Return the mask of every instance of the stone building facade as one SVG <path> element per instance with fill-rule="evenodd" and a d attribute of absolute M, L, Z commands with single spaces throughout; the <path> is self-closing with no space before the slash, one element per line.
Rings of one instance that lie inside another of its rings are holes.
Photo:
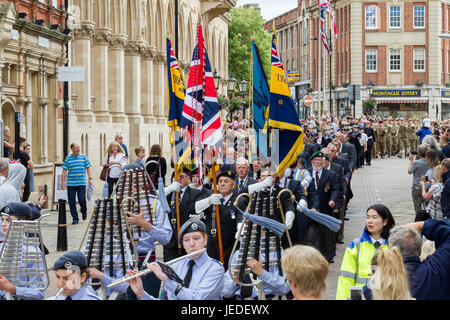
<path fill-rule="evenodd" d="M 145 146 L 147 155 L 152 144 L 161 144 L 165 158 L 170 161 L 171 151 L 168 136 L 167 116 L 168 112 L 167 90 L 166 35 L 168 35 L 174 45 L 174 0 L 72 0 L 70 10 L 76 17 L 70 52 L 70 62 L 72 66 L 84 67 L 85 81 L 71 83 L 71 100 L 69 124 L 69 141 L 80 143 L 82 152 L 87 154 L 93 166 L 94 179 L 100 175 L 102 161 L 109 145 L 117 134 L 123 135 L 131 161 L 135 160 L 134 148 L 140 145 Z M 193 1 L 179 0 L 179 48 L 178 59 L 186 84 L 196 38 L 197 24 L 200 20 L 203 26 L 205 40 L 212 67 L 222 75 L 228 74 L 228 24 L 232 19 L 227 12 L 236 4 L 234 0 L 217 1 L 199 0 Z"/>
<path fill-rule="evenodd" d="M 32 160 L 34 163 L 35 187 L 36 191 L 46 183 L 51 190 L 51 185 L 53 170 L 53 163 L 61 159 L 60 151 L 55 143 L 60 132 L 58 124 L 62 105 L 62 87 L 57 79 L 58 67 L 65 63 L 65 45 L 71 38 L 64 33 L 64 15 L 63 0 L 15 0 L 15 1 L 0 1 L 0 45 L 1 117 L 5 125 L 9 127 L 11 131 L 10 141 L 14 143 L 14 112 L 20 112 L 25 116 L 20 128 L 20 135 L 26 138 L 32 147 Z"/>

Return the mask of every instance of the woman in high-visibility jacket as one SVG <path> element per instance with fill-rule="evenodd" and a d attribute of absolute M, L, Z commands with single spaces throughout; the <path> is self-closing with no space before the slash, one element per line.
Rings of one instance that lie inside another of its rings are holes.
<path fill-rule="evenodd" d="M 366 212 L 366 224 L 362 236 L 352 241 L 346 249 L 341 266 L 340 273 L 338 280 L 336 299 L 341 300 L 350 299 L 350 286 L 359 286 L 363 287 L 366 284 L 372 273 L 371 264 L 377 249 L 381 247 L 383 249 L 387 248 L 387 240 L 390 230 L 395 224 L 394 218 L 388 208 L 381 204 L 377 204 L 368 208 Z"/>

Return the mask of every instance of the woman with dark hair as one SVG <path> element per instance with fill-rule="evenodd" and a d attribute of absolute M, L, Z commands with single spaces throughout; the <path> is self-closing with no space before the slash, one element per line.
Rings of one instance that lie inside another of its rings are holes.
<path fill-rule="evenodd" d="M 372 259 L 376 252 L 380 248 L 384 249 L 388 248 L 387 241 L 389 234 L 391 228 L 395 226 L 395 221 L 389 209 L 385 206 L 381 204 L 375 204 L 367 209 L 366 214 L 366 224 L 362 236 L 353 240 L 346 249 L 343 259 L 338 280 L 336 300 L 344 300 L 350 298 L 350 286 L 359 286 L 363 287 L 366 284 L 372 273 L 371 268 Z"/>
<path fill-rule="evenodd" d="M 166 159 L 162 155 L 162 150 L 160 144 L 155 144 L 151 146 L 150 152 L 150 156 L 147 158 L 146 163 L 153 160 L 158 163 L 151 163 L 145 168 L 152 179 L 152 181 L 157 189 L 158 178 L 161 176 L 165 186 L 165 178 L 167 170 L 167 166 Z"/>

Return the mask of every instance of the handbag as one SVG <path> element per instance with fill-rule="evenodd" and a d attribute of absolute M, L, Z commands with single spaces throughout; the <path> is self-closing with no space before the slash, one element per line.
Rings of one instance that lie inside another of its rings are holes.
<path fill-rule="evenodd" d="M 425 221 L 429 219 L 431 219 L 431 217 L 428 211 L 423 208 L 423 203 L 422 206 L 415 218 L 415 221 L 413 222 Z"/>
<path fill-rule="evenodd" d="M 107 176 L 109 169 L 109 167 L 103 167 L 103 168 L 100 175 L 100 180 L 105 181 L 107 180 Z M 107 164 L 109 164 L 109 156 L 108 154 L 108 159 Z"/>

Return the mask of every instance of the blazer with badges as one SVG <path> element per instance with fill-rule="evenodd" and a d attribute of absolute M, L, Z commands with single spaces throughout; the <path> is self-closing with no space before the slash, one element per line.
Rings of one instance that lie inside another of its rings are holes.
<path fill-rule="evenodd" d="M 356 168 L 356 164 L 357 156 L 355 145 L 354 145 L 350 143 L 343 143 L 341 147 L 341 149 L 340 153 L 346 153 L 348 156 L 349 166 L 351 169 L 355 169 Z"/>
<path fill-rule="evenodd" d="M 224 268 L 220 262 L 210 257 L 204 252 L 201 256 L 196 259 L 192 271 L 192 277 L 188 288 L 183 287 L 176 295 L 175 293 L 180 283 L 170 279 L 164 283 L 162 290 L 161 300 L 221 300 L 224 283 Z M 174 264 L 171 267 L 178 275 L 182 279 L 184 279 L 189 267 L 189 258 L 186 258 Z M 147 293 L 140 300 L 160 300 L 151 296 Z"/>
<path fill-rule="evenodd" d="M 319 183 L 318 184 L 317 191 L 319 202 L 318 207 L 311 207 L 317 209 L 321 213 L 332 215 L 333 210 L 339 209 L 338 205 L 339 197 L 339 187 L 337 177 L 335 173 L 330 170 L 323 168 Z M 313 168 L 308 169 L 313 178 L 311 185 L 316 185 L 315 178 Z M 337 204 L 333 209 L 328 204 L 331 199 L 333 201 Z"/>
<path fill-rule="evenodd" d="M 236 186 L 234 190 L 232 191 L 239 193 L 243 193 L 249 185 L 259 182 L 257 180 L 252 178 L 248 175 L 247 175 L 245 179 L 243 181 L 243 186 L 241 187 L 239 182 L 241 178 L 237 177 L 235 181 L 236 182 Z"/>
<path fill-rule="evenodd" d="M 338 207 L 341 207 L 343 200 L 345 185 L 346 184 L 344 176 L 344 170 L 342 166 L 337 163 L 330 163 L 330 167 L 329 169 L 337 175 L 337 179 L 339 192 L 338 202 L 339 201 Z"/>
<path fill-rule="evenodd" d="M 170 240 L 168 244 L 164 245 L 164 249 L 163 251 L 164 257 L 164 261 L 169 261 L 178 257 L 178 244 L 177 240 L 178 236 L 177 231 L 177 222 L 176 205 L 175 201 L 176 197 L 176 192 L 172 192 L 168 197 L 168 202 L 171 208 L 170 215 L 165 219 L 170 219 L 172 230 L 172 235 Z M 201 192 L 188 186 L 184 189 L 182 197 L 180 193 L 181 200 L 179 204 L 180 215 L 180 219 L 179 224 L 181 227 L 190 217 L 190 215 L 196 214 L 195 209 L 195 203 L 197 199 Z M 181 256 L 186 254 L 182 246 L 181 249 Z"/>

